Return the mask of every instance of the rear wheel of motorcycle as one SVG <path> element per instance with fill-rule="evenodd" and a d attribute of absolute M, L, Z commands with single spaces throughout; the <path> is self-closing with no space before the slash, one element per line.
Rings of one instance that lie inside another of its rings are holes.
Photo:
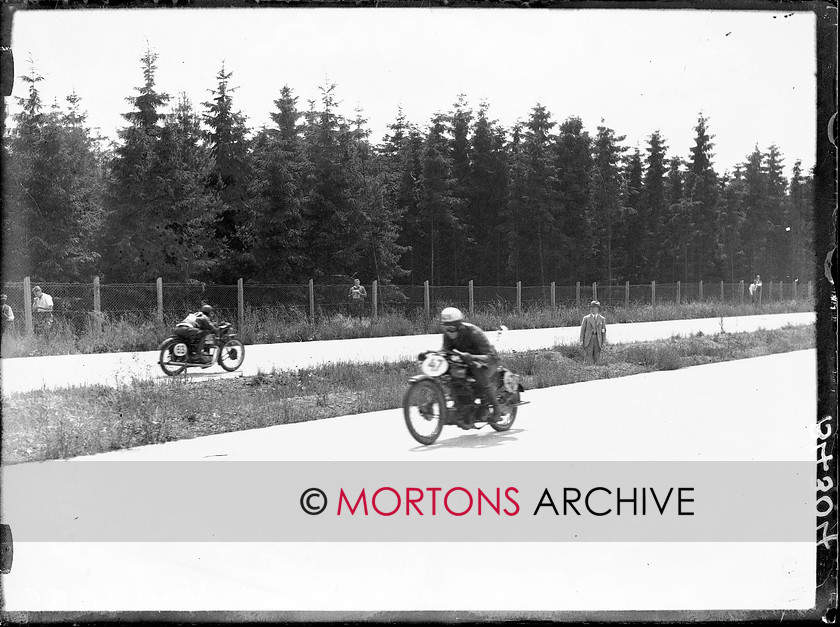
<path fill-rule="evenodd" d="M 187 367 L 188 355 L 181 357 L 176 356 L 173 352 L 174 347 L 182 341 L 174 338 L 167 341 L 161 348 L 159 359 L 159 364 L 164 373 L 169 376 L 174 376 L 182 373 Z"/>
<path fill-rule="evenodd" d="M 424 380 L 411 384 L 405 394 L 403 403 L 404 415 L 407 428 L 414 439 L 421 444 L 428 445 L 434 443 L 440 434 L 445 421 L 446 409 L 446 403 L 444 395 L 438 385 L 428 380 Z"/>
<path fill-rule="evenodd" d="M 238 369 L 242 364 L 244 360 L 244 346 L 241 341 L 234 339 L 225 343 L 219 347 L 220 353 L 219 358 L 219 362 L 222 368 L 228 372 L 232 372 Z"/>
<path fill-rule="evenodd" d="M 511 428 L 517 414 L 518 407 L 505 404 L 501 404 L 502 412 L 503 412 L 500 420 L 496 422 L 491 422 L 490 424 L 493 429 L 497 431 L 506 431 Z M 520 396 L 518 391 L 509 395 L 509 403 L 514 404 L 520 402 Z"/>

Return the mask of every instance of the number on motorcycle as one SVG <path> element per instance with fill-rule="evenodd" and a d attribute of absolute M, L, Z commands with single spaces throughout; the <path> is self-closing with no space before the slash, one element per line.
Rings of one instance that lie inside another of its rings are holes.
<path fill-rule="evenodd" d="M 448 362 L 442 356 L 435 354 L 431 354 L 426 357 L 421 367 L 422 372 L 428 376 L 438 377 L 447 371 L 448 367 Z"/>
<path fill-rule="evenodd" d="M 185 343 L 177 343 L 173 349 L 173 354 L 179 357 L 183 357 L 187 355 L 188 349 Z"/>

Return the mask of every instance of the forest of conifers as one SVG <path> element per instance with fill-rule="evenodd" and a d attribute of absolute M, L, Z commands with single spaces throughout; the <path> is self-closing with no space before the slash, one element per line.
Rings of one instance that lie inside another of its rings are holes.
<path fill-rule="evenodd" d="M 784 158 L 778 147 L 758 148 L 730 171 L 716 172 L 710 121 L 699 113 L 693 147 L 670 147 L 657 130 L 650 133 L 643 149 L 628 150 L 620 133 L 602 124 L 591 134 L 574 115 L 558 123 L 544 106 L 536 104 L 522 121 L 507 129 L 494 121 L 487 102 L 473 110 L 463 95 L 446 111 L 418 125 L 398 112 L 381 144 L 372 143 L 361 111 L 351 120 L 339 114 L 335 84 L 322 85 L 319 99 L 301 106 L 291 87 L 282 87 L 271 111 L 272 124 L 253 130 L 237 107 L 231 73 L 221 67 L 209 100 L 196 107 L 184 93 L 174 98 L 155 89 L 157 55 L 148 49 L 141 59 L 136 94 L 129 96 L 119 139 L 108 146 L 89 128 L 80 95 L 69 95 L 64 106 L 43 104 L 35 66 L 21 78 L 27 90 L 5 130 L 3 144 L 3 280 L 88 281 L 95 275 L 110 283 L 199 281 L 231 284 L 241 277 L 255 283 L 331 282 L 349 277 L 406 284 L 461 285 L 473 279 L 476 285 L 612 282 L 739 281 L 760 273 L 767 280 L 811 278 L 813 226 L 812 176 L 796 160 L 789 181 L 784 175 Z"/>

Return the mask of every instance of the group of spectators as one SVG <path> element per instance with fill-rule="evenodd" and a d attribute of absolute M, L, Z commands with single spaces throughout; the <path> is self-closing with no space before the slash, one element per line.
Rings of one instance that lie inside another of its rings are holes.
<path fill-rule="evenodd" d="M 33 328 L 36 333 L 48 333 L 53 324 L 53 316 L 52 314 L 54 306 L 53 300 L 51 295 L 44 293 L 40 286 L 35 286 L 32 290 L 33 299 L 32 304 Z M 7 295 L 3 293 L 0 297 L 2 301 L 2 325 L 3 331 L 13 330 L 15 326 L 15 316 L 11 307 L 7 302 Z"/>

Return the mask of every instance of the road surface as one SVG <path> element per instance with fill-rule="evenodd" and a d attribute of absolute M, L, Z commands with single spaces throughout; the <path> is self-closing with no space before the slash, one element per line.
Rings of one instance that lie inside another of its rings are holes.
<path fill-rule="evenodd" d="M 17 358 L 0 360 L 0 371 L 2 375 L 2 392 L 4 396 L 33 390 L 97 384 L 113 386 L 130 383 L 137 379 L 166 379 L 157 364 L 158 354 L 155 350 L 142 352 Z M 259 371 L 284 370 L 311 367 L 330 362 L 391 362 L 414 358 L 419 352 L 440 345 L 440 335 L 408 336 L 254 345 L 246 346 L 246 356 L 241 371 L 244 375 L 254 375 Z M 697 333 L 714 334 L 724 330 L 732 333 L 777 328 L 790 324 L 808 324 L 815 321 L 815 312 L 734 317 L 712 318 L 608 325 L 607 340 L 614 343 L 651 340 Z M 531 350 L 578 342 L 579 327 L 507 331 L 496 347 L 500 350 Z M 215 366 L 200 373 L 222 372 L 221 367 Z"/>
<path fill-rule="evenodd" d="M 117 611 L 124 610 L 348 611 L 451 610 L 511 611 L 524 618 L 532 611 L 768 609 L 806 609 L 814 603 L 815 545 L 811 542 L 165 542 L 154 543 L 16 542 L 13 571 L 2 579 L 7 610 Z M 466 433 L 447 426 L 438 444 L 422 448 L 409 438 L 398 411 L 388 411 L 212 436 L 52 463 L 63 469 L 83 460 L 110 464 L 128 461 L 194 461 L 217 468 L 234 460 L 431 462 L 462 461 L 703 461 L 712 473 L 724 461 L 815 462 L 816 350 L 790 353 L 531 391 L 512 430 L 502 434 L 487 431 Z M 21 496 L 18 489 L 42 464 L 24 464 L 4 468 L 3 521 L 19 528 L 35 495 Z M 148 524 L 165 519 L 164 505 L 152 494 L 136 493 L 131 498 L 145 499 Z M 282 487 L 283 478 L 273 477 L 259 488 L 268 500 Z M 125 494 L 102 494 L 103 503 L 116 507 Z M 778 512 L 794 504 L 779 503 Z M 397 466 L 385 463 L 385 474 Z"/>

